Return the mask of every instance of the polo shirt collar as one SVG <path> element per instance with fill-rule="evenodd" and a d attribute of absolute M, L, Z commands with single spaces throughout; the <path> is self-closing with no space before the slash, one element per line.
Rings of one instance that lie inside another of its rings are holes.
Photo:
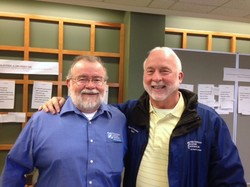
<path fill-rule="evenodd" d="M 185 105 L 183 97 L 181 92 L 179 92 L 179 94 L 180 96 L 178 101 L 175 107 L 171 110 L 169 114 L 170 114 L 178 118 L 180 118 L 185 108 Z M 149 112 L 151 113 L 155 112 L 151 103 L 151 100 L 150 103 L 150 107 Z"/>

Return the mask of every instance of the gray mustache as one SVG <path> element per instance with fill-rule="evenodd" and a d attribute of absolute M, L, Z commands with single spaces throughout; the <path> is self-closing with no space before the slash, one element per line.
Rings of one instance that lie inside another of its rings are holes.
<path fill-rule="evenodd" d="M 89 90 L 85 89 L 81 91 L 81 94 L 99 94 L 99 91 L 97 90 Z"/>

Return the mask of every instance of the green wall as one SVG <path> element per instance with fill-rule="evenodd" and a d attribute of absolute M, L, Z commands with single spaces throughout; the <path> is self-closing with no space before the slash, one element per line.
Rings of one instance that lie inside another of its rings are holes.
<path fill-rule="evenodd" d="M 184 29 L 190 29 L 207 31 L 226 32 L 235 33 L 246 34 L 250 34 L 250 24 L 248 23 L 239 22 L 231 21 L 226 21 L 211 19 L 194 18 L 190 17 L 172 16 L 166 16 L 166 27 L 170 27 Z"/>
<path fill-rule="evenodd" d="M 129 52 L 127 58 L 126 65 L 126 87 L 124 95 L 124 100 L 131 99 L 137 99 L 142 93 L 144 91 L 142 82 L 143 70 L 142 64 L 145 59 L 147 55 L 148 51 L 156 46 L 163 46 L 164 44 L 165 16 L 137 13 L 130 13 L 130 17 L 129 34 L 130 38 L 129 39 L 129 43 L 127 47 L 129 48 Z"/>
<path fill-rule="evenodd" d="M 70 18 L 74 19 L 93 20 L 103 22 L 123 23 L 124 13 L 123 11 L 119 11 L 102 9 L 86 7 L 62 4 L 43 2 L 31 0 L 0 0 L 0 11 L 2 12 L 6 12 L 21 13 L 28 14 L 41 15 L 57 17 Z"/>
<path fill-rule="evenodd" d="M 210 19 L 192 18 L 176 16 L 166 16 L 166 27 L 173 28 L 187 29 L 196 30 L 216 32 L 241 34 L 248 35 L 250 34 L 250 24 L 246 23 L 231 21 L 214 20 Z M 202 50 L 207 50 L 207 38 L 204 36 L 198 35 L 200 36 L 194 35 L 187 35 L 187 49 Z M 223 52 L 231 52 L 231 39 L 229 38 L 213 37 L 212 42 L 212 51 Z M 165 45 L 174 48 L 181 48 L 182 44 L 182 39 L 181 35 L 169 33 L 165 35 Z M 250 52 L 250 41 L 238 38 L 237 37 L 236 44 L 236 52 L 244 54 L 244 53 L 249 54 Z"/>

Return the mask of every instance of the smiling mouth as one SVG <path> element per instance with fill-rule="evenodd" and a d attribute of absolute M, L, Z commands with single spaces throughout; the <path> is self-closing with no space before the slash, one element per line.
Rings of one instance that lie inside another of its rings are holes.
<path fill-rule="evenodd" d="M 81 94 L 88 95 L 97 95 L 99 93 L 83 93 Z"/>
<path fill-rule="evenodd" d="M 167 86 L 161 85 L 152 85 L 151 87 L 154 89 L 162 89 L 166 87 Z"/>
<path fill-rule="evenodd" d="M 83 90 L 82 89 L 81 94 L 88 95 L 98 95 L 99 93 L 96 89 L 95 91 L 93 90 Z"/>

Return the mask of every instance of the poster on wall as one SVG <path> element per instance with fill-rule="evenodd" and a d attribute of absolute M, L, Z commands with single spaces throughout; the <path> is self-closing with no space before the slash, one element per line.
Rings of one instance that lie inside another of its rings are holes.
<path fill-rule="evenodd" d="M 15 90 L 15 81 L 4 80 L 0 80 L 0 109 L 13 109 L 14 107 Z"/>
<path fill-rule="evenodd" d="M 52 94 L 52 82 L 45 82 L 35 81 L 33 87 L 32 97 L 32 101 L 31 108 L 33 109 L 37 109 L 47 101 L 51 98 Z"/>
<path fill-rule="evenodd" d="M 43 62 L 27 61 L 9 60 L 0 59 L 0 73 L 9 74 L 28 74 L 47 75 L 58 75 L 59 73 L 59 67 L 58 62 Z"/>
<path fill-rule="evenodd" d="M 248 86 L 239 86 L 238 91 L 238 113 L 245 115 L 250 115 L 250 87 Z"/>

